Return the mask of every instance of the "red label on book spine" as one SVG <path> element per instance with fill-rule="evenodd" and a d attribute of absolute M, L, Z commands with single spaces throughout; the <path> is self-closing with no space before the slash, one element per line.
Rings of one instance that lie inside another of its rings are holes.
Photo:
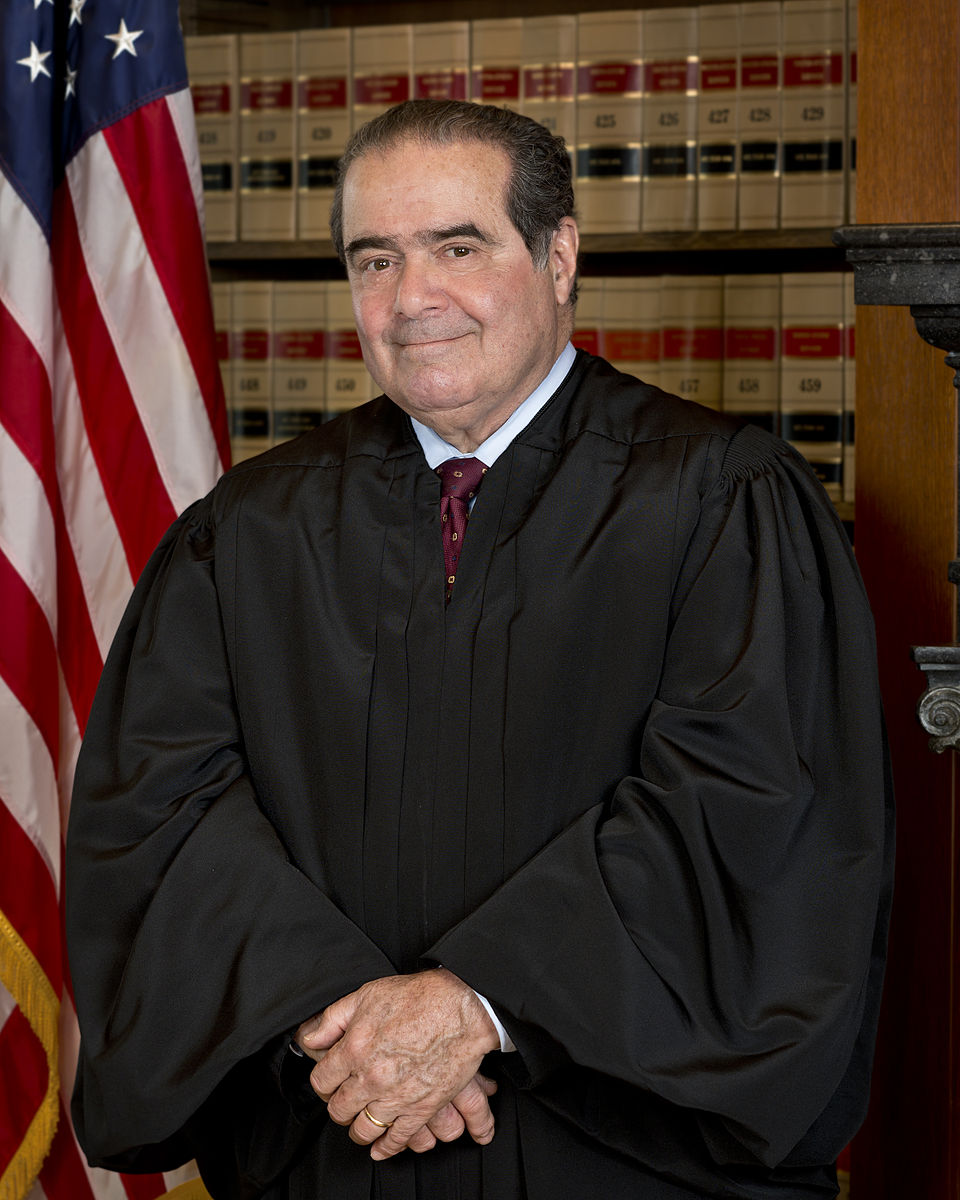
<path fill-rule="evenodd" d="M 358 336 L 355 330 L 328 331 L 325 338 L 326 356 L 331 359 L 354 360 L 362 360 L 362 353 Z"/>
<path fill-rule="evenodd" d="M 776 357 L 777 343 L 776 329 L 772 327 L 760 328 L 728 327 L 725 331 L 725 358 L 742 360 L 742 359 L 774 361 Z"/>
<path fill-rule="evenodd" d="M 721 360 L 723 356 L 723 329 L 718 327 L 701 327 L 695 328 L 669 327 L 663 329 L 663 360 Z"/>
<path fill-rule="evenodd" d="M 700 77 L 700 91 L 721 90 L 732 90 L 736 88 L 737 82 L 737 61 L 734 56 L 725 58 L 707 59 L 701 60 Z"/>
<path fill-rule="evenodd" d="M 441 99 L 466 100 L 466 71 L 450 68 L 419 73 L 415 75 L 414 88 L 414 98 L 419 99 Z"/>
<path fill-rule="evenodd" d="M 604 336 L 604 355 L 612 360 L 629 361 L 658 362 L 660 358 L 660 330 L 606 330 Z"/>
<path fill-rule="evenodd" d="M 578 68 L 578 91 L 581 96 L 603 96 L 613 94 L 638 94 L 642 92 L 643 77 L 641 63 L 607 62 L 584 65 Z"/>
<path fill-rule="evenodd" d="M 782 352 L 784 356 L 791 357 L 824 359 L 841 357 L 843 353 L 843 330 L 838 327 L 803 327 L 795 326 L 782 329 Z"/>
<path fill-rule="evenodd" d="M 355 77 L 354 95 L 356 104 L 385 104 L 390 105 L 407 101 L 410 97 L 410 80 L 407 74 L 391 74 Z"/>
<path fill-rule="evenodd" d="M 300 331 L 285 331 L 274 335 L 274 357 L 281 359 L 322 359 L 324 355 L 324 332 L 317 330 L 302 330 Z"/>
<path fill-rule="evenodd" d="M 520 95 L 520 67 L 482 67 L 474 68 L 473 75 L 474 98 L 488 102 L 494 102 L 508 100 L 518 100 Z"/>
<path fill-rule="evenodd" d="M 270 338 L 267 330 L 239 330 L 232 340 L 233 358 L 251 361 L 264 361 L 269 358 Z"/>
<path fill-rule="evenodd" d="M 347 77 L 337 77 L 321 78 L 315 77 L 300 81 L 299 89 L 299 106 L 304 109 L 311 110 L 335 108 L 345 108 L 347 104 Z"/>
<path fill-rule="evenodd" d="M 581 328 L 574 330 L 571 340 L 573 345 L 578 349 L 582 349 L 593 355 L 601 354 L 600 345 L 600 334 L 597 328 Z"/>
<path fill-rule="evenodd" d="M 697 62 L 684 59 L 649 62 L 645 67 L 645 90 L 651 94 L 682 93 L 696 90 L 697 82 Z"/>
<path fill-rule="evenodd" d="M 784 87 L 796 87 L 811 88 L 841 85 L 843 81 L 843 54 L 826 52 L 821 54 L 786 56 L 784 60 Z"/>
<path fill-rule="evenodd" d="M 291 79 L 265 79 L 245 81 L 241 89 L 242 107 L 249 111 L 292 109 L 293 97 L 293 83 Z"/>
<path fill-rule="evenodd" d="M 559 99 L 572 97 L 574 93 L 574 71 L 572 66 L 551 65 L 536 66 L 524 70 L 524 85 L 526 99 Z"/>
<path fill-rule="evenodd" d="M 229 113 L 231 93 L 230 85 L 226 83 L 219 84 L 191 84 L 191 90 L 195 114 L 202 115 L 221 113 Z"/>
<path fill-rule="evenodd" d="M 780 62 L 777 54 L 762 54 L 760 55 L 744 55 L 741 60 L 740 78 L 743 88 L 774 88 L 778 86 L 780 73 Z"/>

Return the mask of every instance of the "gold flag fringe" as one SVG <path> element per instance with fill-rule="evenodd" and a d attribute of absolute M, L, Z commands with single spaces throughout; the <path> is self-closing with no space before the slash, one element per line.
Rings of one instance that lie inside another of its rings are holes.
<path fill-rule="evenodd" d="M 0 910 L 0 979 L 23 1013 L 46 1053 L 48 1068 L 47 1092 L 32 1119 L 23 1140 L 0 1178 L 0 1200 L 23 1200 L 35 1181 L 53 1140 L 59 1117 L 59 1085 L 58 1052 L 60 1003 L 47 977 L 34 956 L 5 915 Z"/>

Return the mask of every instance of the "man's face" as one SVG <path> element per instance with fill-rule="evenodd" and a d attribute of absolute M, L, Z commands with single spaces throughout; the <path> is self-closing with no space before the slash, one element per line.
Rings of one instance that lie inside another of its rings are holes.
<path fill-rule="evenodd" d="M 569 336 L 572 319 L 565 308 L 576 266 L 576 226 L 569 219 L 555 236 L 546 270 L 538 270 L 503 206 L 510 162 L 502 150 L 474 141 L 440 146 L 404 141 L 383 154 L 372 152 L 352 163 L 345 180 L 343 208 L 344 240 L 356 322 L 367 368 L 383 391 L 405 410 L 463 448 L 472 448 L 497 428 L 546 375 Z M 475 434 L 456 440 L 454 432 Z"/>

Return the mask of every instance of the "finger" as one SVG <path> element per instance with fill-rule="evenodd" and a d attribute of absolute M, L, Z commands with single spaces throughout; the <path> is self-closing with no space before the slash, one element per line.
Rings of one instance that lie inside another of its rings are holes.
<path fill-rule="evenodd" d="M 459 1112 L 465 1124 L 466 1129 L 475 1142 L 482 1145 L 490 1142 L 493 1138 L 495 1122 L 488 1100 L 488 1093 L 475 1076 L 452 1100 L 452 1104 Z"/>
<path fill-rule="evenodd" d="M 304 1050 L 328 1049 L 340 1039 L 348 1026 L 353 1006 L 347 1003 L 349 998 L 344 998 L 330 1006 L 321 1013 L 303 1023 L 297 1031 L 296 1039 Z"/>
<path fill-rule="evenodd" d="M 478 1072 L 474 1077 L 487 1096 L 492 1096 L 498 1089 L 498 1085 L 496 1081 L 483 1075 Z"/>
<path fill-rule="evenodd" d="M 422 1126 L 409 1140 L 406 1148 L 416 1153 L 423 1153 L 435 1147 L 437 1143 L 437 1139 L 427 1126 Z"/>
<path fill-rule="evenodd" d="M 352 1140 L 358 1144 L 367 1145 L 371 1144 L 384 1135 L 385 1131 L 393 1126 L 393 1121 L 384 1116 L 379 1115 L 376 1104 L 370 1103 L 374 1105 L 372 1113 L 369 1107 L 364 1107 L 351 1122 L 340 1120 L 339 1124 L 350 1124 L 349 1135 Z"/>
<path fill-rule="evenodd" d="M 454 1141 L 462 1135 L 466 1127 L 463 1118 L 452 1102 L 443 1107 L 426 1125 L 439 1141 L 446 1142 Z"/>
<path fill-rule="evenodd" d="M 411 1140 L 424 1127 L 423 1116 L 409 1115 L 400 1115 L 387 1131 L 381 1131 L 381 1136 L 372 1144 L 370 1153 L 373 1159 L 379 1161 L 394 1156 L 406 1148 Z"/>

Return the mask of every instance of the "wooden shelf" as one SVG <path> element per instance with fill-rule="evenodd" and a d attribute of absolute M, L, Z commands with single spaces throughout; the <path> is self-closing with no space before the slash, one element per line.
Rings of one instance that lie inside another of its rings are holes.
<path fill-rule="evenodd" d="M 832 228 L 776 231 L 673 232 L 638 234 L 584 234 L 581 239 L 581 252 L 587 255 L 598 255 L 628 253 L 634 255 L 674 253 L 687 254 L 745 252 L 825 250 L 840 263 L 843 257 L 832 241 Z M 209 242 L 207 248 L 210 259 L 217 262 L 241 260 L 261 261 L 336 257 L 331 240 L 306 240 L 292 239 L 279 241 L 255 241 Z"/>

